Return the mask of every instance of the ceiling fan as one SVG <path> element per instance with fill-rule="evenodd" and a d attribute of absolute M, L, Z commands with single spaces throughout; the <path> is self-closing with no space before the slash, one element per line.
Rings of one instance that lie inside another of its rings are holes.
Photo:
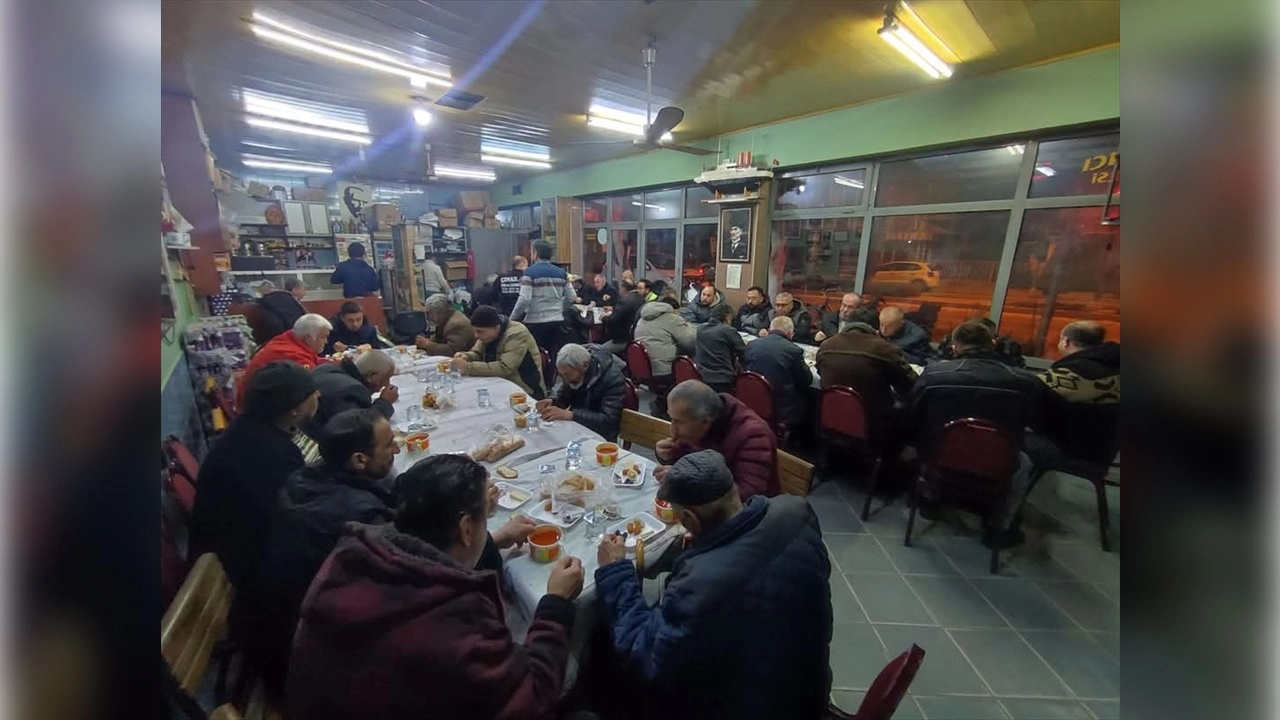
<path fill-rule="evenodd" d="M 656 59 L 656 50 L 654 46 L 654 38 L 650 35 L 647 46 L 642 50 L 643 63 L 646 69 L 646 124 L 643 130 L 643 136 L 628 143 L 641 149 L 669 149 L 700 156 L 717 154 L 713 151 L 662 140 L 662 137 L 672 130 L 683 120 L 684 112 L 680 107 L 668 106 L 660 108 L 655 115 L 652 110 L 652 74 Z M 568 144 L 591 144 L 595 145 L 624 144 L 628 141 L 605 141 L 603 142 L 581 142 Z"/>

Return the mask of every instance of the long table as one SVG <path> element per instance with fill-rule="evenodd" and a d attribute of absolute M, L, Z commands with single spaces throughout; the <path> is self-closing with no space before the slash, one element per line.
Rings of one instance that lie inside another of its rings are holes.
<path fill-rule="evenodd" d="M 806 365 L 808 365 L 812 375 L 812 381 L 811 386 L 814 388 L 821 388 L 821 382 L 816 366 L 816 355 L 818 350 L 818 346 L 797 343 L 804 353 Z M 745 342 L 749 343 L 757 339 L 757 336 L 747 333 L 739 332 Z M 911 366 L 918 376 L 923 371 L 923 366 L 912 363 Z"/>

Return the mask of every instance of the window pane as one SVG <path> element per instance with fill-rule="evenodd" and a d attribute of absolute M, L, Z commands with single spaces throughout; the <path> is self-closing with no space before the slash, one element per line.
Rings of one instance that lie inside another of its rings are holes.
<path fill-rule="evenodd" d="M 907 311 L 918 310 L 923 302 L 941 306 L 931 336 L 936 341 L 957 325 L 972 318 L 988 315 L 1004 239 L 1011 214 L 1007 211 L 949 213 L 874 218 L 872 228 L 864 292 L 880 296 L 885 304 L 897 306 Z"/>
<path fill-rule="evenodd" d="M 855 284 L 861 236 L 864 220 L 861 216 L 823 219 L 778 221 L 773 224 L 771 251 L 771 268 L 774 276 L 779 278 L 781 289 L 789 290 L 805 304 L 824 305 L 826 295 L 837 296 L 844 291 L 851 291 Z"/>
<path fill-rule="evenodd" d="M 1032 177 L 1029 197 L 1073 196 L 1094 194 L 1103 195 L 1108 192 L 1118 161 L 1119 134 L 1112 134 L 1104 136 L 1050 141 L 1039 144 L 1036 160 L 1036 169 Z"/>
<path fill-rule="evenodd" d="M 701 186 L 690 186 L 686 191 L 685 218 L 718 217 L 718 206 L 713 204 L 703 202 L 703 200 L 711 199 L 714 195 L 711 191 Z"/>
<path fill-rule="evenodd" d="M 612 230 L 613 256 L 613 267 L 610 275 L 613 280 L 620 279 L 624 270 L 630 270 L 634 273 L 636 266 L 637 240 L 637 230 Z"/>
<path fill-rule="evenodd" d="M 684 236 L 683 280 L 686 288 L 690 282 L 702 283 L 715 281 L 715 267 L 717 243 L 717 223 L 684 225 Z"/>
<path fill-rule="evenodd" d="M 676 274 L 675 259 L 677 229 L 673 228 L 645 229 L 645 278 L 654 281 L 663 281 L 669 286 L 673 285 Z"/>
<path fill-rule="evenodd" d="M 583 220 L 584 224 L 600 223 L 606 222 L 608 217 L 608 198 L 592 198 L 584 201 L 583 208 Z"/>
<path fill-rule="evenodd" d="M 877 185 L 876 206 L 883 207 L 938 203 L 1012 199 L 1015 193 L 1018 172 L 1022 159 L 1022 154 L 1004 147 L 992 149 L 884 163 L 881 165 Z"/>
<path fill-rule="evenodd" d="M 774 208 L 780 210 L 831 207 L 858 206 L 865 204 L 866 169 L 858 169 L 846 171 L 816 174 L 778 179 L 778 192 Z"/>
<path fill-rule="evenodd" d="M 608 232 L 605 231 L 606 244 L 600 244 L 598 239 L 601 228 L 588 228 L 584 230 L 583 249 L 584 265 L 588 279 L 591 275 L 603 272 L 607 261 L 607 250 Z"/>
<path fill-rule="evenodd" d="M 1061 330 L 1067 323 L 1078 320 L 1097 321 L 1105 327 L 1107 339 L 1118 341 L 1120 336 L 1120 228 L 1101 224 L 1102 207 L 1029 210 L 1025 212 L 1000 325 L 1000 332 L 1011 336 L 1023 344 L 1024 354 L 1055 359 L 1061 355 L 1056 346 Z"/>
<path fill-rule="evenodd" d="M 636 222 L 640 220 L 642 215 L 642 193 L 630 194 L 611 197 L 612 204 L 610 218 L 610 222 Z"/>
<path fill-rule="evenodd" d="M 648 220 L 669 219 L 677 219 L 681 217 L 681 189 L 646 191 L 644 195 L 644 218 Z"/>

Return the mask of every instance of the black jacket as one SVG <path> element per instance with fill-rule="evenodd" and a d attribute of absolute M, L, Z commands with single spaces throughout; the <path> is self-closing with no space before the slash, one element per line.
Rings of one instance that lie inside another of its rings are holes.
<path fill-rule="evenodd" d="M 791 306 L 783 309 L 773 308 L 768 315 L 769 321 L 781 315 L 788 316 L 793 321 L 794 329 L 794 341 L 798 343 L 811 343 L 813 335 L 809 313 L 803 303 L 793 299 Z M 768 324 L 764 327 L 768 329 Z"/>
<path fill-rule="evenodd" d="M 194 558 L 206 552 L 215 552 L 237 593 L 244 591 L 256 575 L 268 535 L 270 518 L 280 489 L 290 474 L 304 466 L 303 454 L 294 443 L 291 434 L 266 421 L 243 414 L 235 419 L 221 437 L 216 440 L 200 468 L 195 503 L 190 524 L 190 557 Z"/>
<path fill-rule="evenodd" d="M 1025 361 L 1021 344 L 1007 335 L 998 335 L 994 342 L 994 353 L 995 357 L 1011 367 L 1025 368 Z M 955 351 L 950 332 L 939 342 L 938 349 L 939 358 L 952 359 L 956 358 Z"/>
<path fill-rule="evenodd" d="M 369 320 L 366 315 L 363 319 L 363 324 L 354 332 L 347 329 L 341 320 L 340 315 L 335 315 L 329 319 L 333 327 L 322 354 L 328 355 L 334 352 L 334 344 L 340 342 L 352 349 L 363 344 L 368 344 L 375 348 L 384 348 L 388 346 L 379 339 L 376 327 Z"/>
<path fill-rule="evenodd" d="M 902 325 L 895 336 L 882 336 L 888 341 L 901 349 L 912 363 L 922 365 L 936 354 L 930 344 L 929 334 L 923 328 L 911 321 L 904 319 Z"/>
<path fill-rule="evenodd" d="M 484 305 L 493 307 L 501 312 L 502 308 L 502 298 L 500 289 L 496 281 L 492 284 L 485 284 L 474 293 L 473 298 L 473 305 L 477 307 Z"/>
<path fill-rule="evenodd" d="M 753 308 L 745 303 L 740 307 L 733 322 L 734 328 L 752 335 L 758 335 L 760 330 L 768 329 L 771 317 L 772 305 L 766 300 L 761 306 Z"/>
<path fill-rule="evenodd" d="M 1094 463 L 1109 463 L 1117 452 L 1120 417 L 1120 344 L 1109 342 L 1094 348 L 1083 349 L 1057 360 L 1040 378 L 1063 400 L 1046 418 L 1045 433 L 1070 457 Z"/>
<path fill-rule="evenodd" d="M 572 388 L 561 378 L 556 386 L 553 405 L 573 410 L 573 420 L 609 440 L 615 440 L 619 431 L 625 388 L 622 360 L 602 349 L 592 351 L 592 359 L 583 383 L 579 388 Z"/>
<path fill-rule="evenodd" d="M 953 420 L 970 417 L 988 420 L 1022 439 L 1025 427 L 1038 428 L 1044 424 L 1044 418 L 1056 410 L 1061 401 L 1035 374 L 1008 366 L 991 353 L 964 355 L 955 360 L 939 361 L 928 365 L 914 384 L 908 404 L 911 424 L 919 439 L 925 439 L 927 434 Z"/>
<path fill-rule="evenodd" d="M 605 329 L 610 340 L 621 343 L 626 343 L 630 341 L 633 330 L 639 318 L 640 311 L 646 301 L 637 290 L 621 296 L 611 315 L 604 320 Z"/>
<path fill-rule="evenodd" d="M 746 346 L 741 334 L 731 326 L 714 320 L 697 328 L 695 358 L 704 382 L 721 386 L 732 384 L 738 372 L 738 364 L 745 358 Z"/>
<path fill-rule="evenodd" d="M 698 538 L 677 558 L 658 607 L 651 608 L 644 599 L 634 566 L 628 560 L 609 563 L 594 573 L 604 620 L 609 624 L 615 652 L 635 681 L 642 716 L 696 718 L 703 720 L 768 720 L 821 717 L 828 704 L 831 679 L 829 652 L 833 623 L 829 578 L 831 565 L 816 515 L 802 498 L 785 495 L 771 498 L 751 497 L 738 515 Z"/>
<path fill-rule="evenodd" d="M 382 283 L 381 278 L 377 271 L 364 260 L 351 258 L 338 264 L 330 278 L 330 284 L 342 284 L 344 297 L 349 298 L 367 296 L 382 291 Z"/>
<path fill-rule="evenodd" d="M 597 307 L 611 307 L 615 305 L 619 298 L 619 292 L 614 286 L 608 284 L 601 290 L 597 291 L 593 285 L 584 288 L 579 295 L 581 303 L 586 304 L 594 302 Z"/>
<path fill-rule="evenodd" d="M 501 314 L 510 316 L 519 297 L 520 286 L 524 271 L 511 270 L 500 274 L 497 280 L 498 294 Z"/>
<path fill-rule="evenodd" d="M 813 376 L 805 361 L 803 350 L 779 331 L 772 331 L 768 334 L 748 344 L 745 351 L 745 369 L 765 375 L 772 387 L 777 418 L 792 425 L 800 424 L 807 418 L 809 407 L 808 398 Z"/>
<path fill-rule="evenodd" d="M 353 360 L 348 358 L 339 363 L 328 363 L 320 365 L 312 373 L 316 389 L 320 392 L 319 406 L 314 417 L 300 428 L 309 436 L 318 439 L 320 432 L 329 419 L 344 410 L 374 408 L 387 418 L 391 417 L 394 410 L 392 404 L 383 399 L 372 399 L 372 390 L 365 383 Z"/>
<path fill-rule="evenodd" d="M 257 339 L 259 344 L 263 344 L 272 338 L 292 328 L 299 318 L 307 312 L 302 303 L 289 292 L 282 290 L 278 290 L 267 293 L 257 301 L 261 310 L 260 317 L 260 326 L 262 337 Z"/>
<path fill-rule="evenodd" d="M 687 303 L 680 311 L 681 316 L 693 324 L 704 324 L 710 321 L 714 309 L 719 306 L 727 304 L 722 292 L 717 289 L 715 301 L 709 306 L 705 306 L 701 304 L 700 295 Z"/>
<path fill-rule="evenodd" d="M 824 314 L 820 320 L 819 329 L 824 332 L 827 338 L 834 337 L 840 330 L 841 321 L 839 311 L 832 311 Z M 866 306 L 856 309 L 851 322 L 859 322 L 868 325 L 874 329 L 878 329 L 878 317 L 874 310 Z"/>

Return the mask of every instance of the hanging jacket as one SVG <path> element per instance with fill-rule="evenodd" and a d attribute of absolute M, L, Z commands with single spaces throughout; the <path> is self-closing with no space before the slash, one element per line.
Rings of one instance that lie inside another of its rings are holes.
<path fill-rule="evenodd" d="M 659 377 L 672 375 L 672 363 L 677 355 L 690 355 L 695 352 L 696 330 L 668 304 L 663 302 L 649 302 L 641 308 L 639 321 L 635 330 L 635 341 L 645 346 L 648 351 L 653 375 Z"/>
<path fill-rule="evenodd" d="M 518 385 L 537 400 L 545 398 L 546 392 L 541 369 L 541 354 L 532 335 L 524 325 L 503 317 L 499 336 L 493 342 L 486 344 L 478 339 L 472 350 L 465 354 L 470 364 L 466 373 L 473 376 L 488 377 L 501 377 Z"/>

